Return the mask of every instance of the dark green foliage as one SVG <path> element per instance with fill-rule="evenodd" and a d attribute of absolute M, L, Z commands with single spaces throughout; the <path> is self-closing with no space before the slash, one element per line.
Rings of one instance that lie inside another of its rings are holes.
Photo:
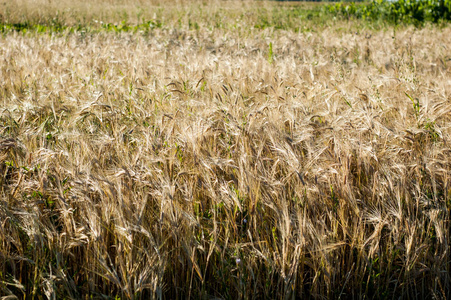
<path fill-rule="evenodd" d="M 338 3 L 324 6 L 324 12 L 343 17 L 344 18 L 354 18 L 375 21 L 382 21 L 394 24 L 399 24 L 404 23 L 409 24 L 420 25 L 426 22 L 431 22 L 435 23 L 451 20 L 451 0 L 402 0 L 391 2 L 383 0 L 376 0 L 368 3 Z"/>

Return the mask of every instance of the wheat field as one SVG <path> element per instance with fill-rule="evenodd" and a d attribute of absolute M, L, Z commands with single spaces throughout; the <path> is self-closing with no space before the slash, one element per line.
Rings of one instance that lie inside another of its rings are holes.
<path fill-rule="evenodd" d="M 32 22 L 50 24 L 56 15 L 66 27 L 61 32 L 5 31 L 0 36 L 0 295 L 5 299 L 277 299 L 450 298 L 451 122 L 451 29 L 447 26 L 373 28 L 356 21 L 330 20 L 321 26 L 306 20 L 304 31 L 254 26 L 264 17 L 289 9 L 274 3 L 248 2 L 174 2 L 172 6 L 143 2 L 96 1 L 97 6 L 83 1 L 73 7 L 70 2 L 18 1 L 0 18 L 3 23 Z M 158 19 L 163 25 L 147 31 L 107 31 L 101 24 L 119 24 L 124 17 L 131 24 Z M 93 30 L 68 30 L 82 21 Z"/>

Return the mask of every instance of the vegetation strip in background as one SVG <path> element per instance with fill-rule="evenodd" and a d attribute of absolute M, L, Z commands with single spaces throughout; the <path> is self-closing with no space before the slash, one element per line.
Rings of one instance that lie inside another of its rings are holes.
<path fill-rule="evenodd" d="M 270 28 L 299 31 L 306 30 L 305 25 L 310 26 L 314 23 L 329 21 L 328 17 L 333 16 L 345 19 L 353 18 L 373 22 L 386 22 L 390 24 L 412 24 L 419 26 L 425 23 L 443 23 L 451 20 L 451 0 L 401 0 L 397 1 L 376 0 L 369 2 L 343 2 L 332 4 L 320 4 L 307 6 L 303 5 L 286 5 L 270 7 L 258 8 L 257 13 L 259 17 L 255 19 L 253 26 L 258 29 Z M 124 21 L 114 23 L 98 21 L 89 24 L 66 25 L 63 17 L 50 19 L 49 21 L 36 23 L 27 21 L 14 23 L 10 23 L 3 17 L 0 23 L 0 32 L 6 33 L 10 31 L 25 32 L 29 31 L 41 33 L 60 32 L 66 31 L 91 32 L 103 31 L 126 32 L 145 32 L 157 28 L 162 28 L 163 24 L 160 20 L 151 20 L 134 24 Z M 189 20 L 189 29 L 199 29 L 199 23 Z M 215 27 L 225 26 L 216 22 Z"/>
<path fill-rule="evenodd" d="M 394 24 L 409 24 L 420 25 L 426 22 L 438 23 L 451 21 L 451 0 L 399 0 L 395 1 L 375 0 L 375 1 L 359 3 L 344 3 L 328 4 L 324 6 L 324 12 L 346 18 L 355 18 L 373 21 L 385 21 Z"/>

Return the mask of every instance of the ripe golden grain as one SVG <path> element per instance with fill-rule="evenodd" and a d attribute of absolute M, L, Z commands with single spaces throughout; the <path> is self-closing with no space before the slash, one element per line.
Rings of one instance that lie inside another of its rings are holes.
<path fill-rule="evenodd" d="M 252 2 L 222 10 L 217 6 L 184 3 L 192 15 L 174 9 L 157 11 L 168 25 L 145 34 L 111 32 L 46 34 L 9 32 L 0 36 L 0 85 L 0 183 L 2 196 L 0 207 L 0 291 L 6 295 L 66 298 L 100 297 L 105 294 L 125 298 L 204 298 L 362 297 L 366 295 L 408 297 L 448 296 L 450 291 L 449 268 L 450 131 L 451 93 L 449 56 L 451 28 L 397 29 L 395 40 L 392 30 L 363 30 L 359 33 L 348 23 L 304 33 L 252 27 L 260 15 Z M 130 14 L 137 7 L 114 2 Z M 213 26 L 221 18 L 234 26 Z M 46 12 L 39 10 L 28 17 L 44 17 Z M 188 20 L 199 22 L 197 30 L 189 27 Z M 67 22 L 73 22 L 76 15 L 68 11 Z M 268 58 L 269 41 L 273 44 L 271 62 Z M 101 14 L 100 5 L 87 16 Z M 105 11 L 105 18 L 114 18 L 114 11 Z"/>

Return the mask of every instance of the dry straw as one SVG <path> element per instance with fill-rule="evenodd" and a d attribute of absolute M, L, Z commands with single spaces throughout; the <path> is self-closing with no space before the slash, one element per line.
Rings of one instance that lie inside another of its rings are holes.
<path fill-rule="evenodd" d="M 125 298 L 285 298 L 294 297 L 332 298 L 397 296 L 408 298 L 449 296 L 450 141 L 451 83 L 449 55 L 451 29 L 445 28 L 404 29 L 375 31 L 338 27 L 303 33 L 250 28 L 257 12 L 238 7 L 223 14 L 223 18 L 234 18 L 234 27 L 210 26 L 217 18 L 196 19 L 200 28 L 190 30 L 187 14 L 180 13 L 182 25 L 176 28 L 176 12 L 162 10 L 167 26 L 145 35 L 128 33 L 64 33 L 60 34 L 10 33 L 0 36 L 0 293 L 24 298 L 100 298 L 104 295 Z M 219 11 L 218 7 L 189 6 L 194 17 Z M 267 57 L 270 42 L 272 46 L 271 62 Z"/>

